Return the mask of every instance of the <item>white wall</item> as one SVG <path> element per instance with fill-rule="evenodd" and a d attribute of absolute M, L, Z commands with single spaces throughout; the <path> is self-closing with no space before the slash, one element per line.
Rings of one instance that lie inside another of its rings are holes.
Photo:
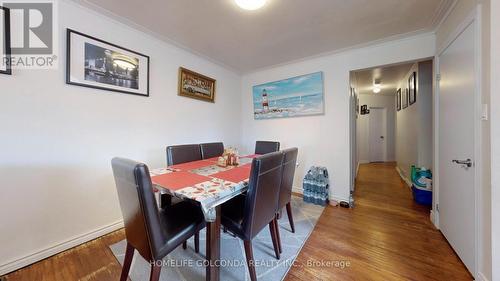
<path fill-rule="evenodd" d="M 420 167 L 433 168 L 433 149 L 432 145 L 433 141 L 433 62 L 431 61 L 418 62 L 417 87 L 417 98 L 419 117 L 418 132 L 419 136 L 418 141 L 418 166 Z"/>
<path fill-rule="evenodd" d="M 410 106 L 408 101 L 408 107 L 404 108 L 401 104 L 401 110 L 396 113 L 396 153 L 397 165 L 402 175 L 408 179 L 410 178 L 410 165 L 417 165 L 418 159 L 418 135 L 417 131 L 418 125 L 418 106 L 419 102 L 416 103 Z M 403 78 L 397 88 L 401 88 L 402 95 L 402 105 L 405 93 L 405 88 L 407 88 L 409 75 L 413 72 L 418 70 L 417 64 L 414 64 L 409 71 Z"/>
<path fill-rule="evenodd" d="M 348 200 L 350 188 L 350 152 L 349 145 L 350 141 L 349 126 L 349 71 L 367 68 L 375 66 L 414 60 L 434 56 L 435 40 L 433 33 L 418 36 L 367 47 L 304 60 L 259 71 L 242 76 L 242 138 L 243 148 L 248 151 L 252 151 L 256 139 L 268 139 L 281 141 L 284 147 L 298 146 L 299 150 L 299 159 L 300 165 L 297 170 L 294 184 L 296 188 L 300 188 L 302 178 L 311 165 L 322 165 L 328 168 L 331 179 L 332 193 L 330 198 L 338 200 Z M 252 86 L 317 71 L 323 71 L 324 75 L 325 103 L 325 114 L 320 116 L 266 120 L 254 120 L 253 114 L 252 91 Z"/>
<path fill-rule="evenodd" d="M 413 72 L 417 72 L 417 95 L 416 102 L 410 105 L 408 100 L 408 107 L 397 112 L 396 117 L 396 153 L 397 165 L 403 176 L 409 179 L 410 173 L 410 167 L 413 165 L 420 167 L 432 168 L 432 141 L 433 137 L 432 130 L 432 89 L 432 61 L 415 63 L 403 78 L 398 86 L 402 91 L 402 97 L 408 85 L 408 79 Z"/>
<path fill-rule="evenodd" d="M 2 95 L 0 106 L 0 177 L 3 181 L 0 199 L 0 275 L 17 267 L 43 257 L 44 253 L 23 259 L 30 255 L 100 229 L 109 230 L 118 227 L 122 217 L 119 207 L 110 165 L 111 157 L 121 156 L 143 161 L 154 167 L 165 165 L 165 146 L 169 144 L 198 142 L 219 140 L 228 145 L 240 146 L 240 76 L 210 62 L 137 31 L 69 2 L 60 1 L 59 9 L 60 65 L 57 71 L 15 71 L 13 76 L 0 75 L 0 91 Z M 150 98 L 79 87 L 65 84 L 65 28 L 71 28 L 133 50 L 149 55 L 151 59 Z M 178 66 L 183 66 L 217 79 L 216 103 L 212 104 L 177 96 Z M 57 251 L 67 247 L 70 243 L 51 249 Z"/>
<path fill-rule="evenodd" d="M 490 55 L 496 54 L 490 50 L 498 50 L 498 46 L 490 46 L 490 38 L 492 39 L 499 34 L 498 31 L 494 32 L 495 27 L 498 27 L 498 20 L 489 14 L 494 12 L 493 3 L 497 3 L 497 1 L 483 0 L 458 0 L 454 8 L 436 32 L 436 49 L 439 50 L 445 47 L 446 44 L 455 30 L 470 14 L 475 12 L 477 5 L 481 4 L 481 57 L 482 68 L 481 95 L 482 103 L 490 106 L 491 110 L 491 120 L 496 120 L 493 116 L 496 108 L 493 103 L 494 95 L 491 95 L 492 102 L 490 103 Z M 492 132 L 495 127 L 490 125 L 492 121 L 482 121 L 481 136 L 481 158 L 482 173 L 479 210 L 480 216 L 480 234 L 478 250 L 479 254 L 479 263 L 478 268 L 479 274 L 478 278 L 489 280 L 500 280 L 500 271 L 497 276 L 492 276 L 492 270 L 498 270 L 499 266 L 492 266 L 500 264 L 500 259 L 492 262 L 492 214 L 494 211 L 494 203 L 490 200 L 495 200 L 492 192 L 495 173 L 490 173 L 495 170 L 492 162 L 495 154 L 493 148 L 495 141 L 493 133 L 490 134 L 490 126 Z M 498 83 L 497 79 L 491 79 L 491 88 Z M 492 64 L 492 71 L 495 69 Z M 439 185 L 439 178 L 437 182 Z"/>
<path fill-rule="evenodd" d="M 386 134 L 385 138 L 386 150 L 386 161 L 396 161 L 395 152 L 395 127 L 396 123 L 395 114 L 395 96 L 389 95 L 359 94 L 360 105 L 366 105 L 370 108 L 376 107 L 378 108 L 386 108 Z M 363 115 L 359 115 L 357 121 L 357 148 L 358 162 L 365 163 L 370 161 L 369 149 L 370 145 L 369 132 L 369 126 L 370 114 Z"/>

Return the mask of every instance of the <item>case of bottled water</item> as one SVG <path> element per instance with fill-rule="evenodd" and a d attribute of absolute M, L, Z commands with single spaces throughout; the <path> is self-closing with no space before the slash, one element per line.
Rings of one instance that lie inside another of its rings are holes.
<path fill-rule="evenodd" d="M 305 176 L 303 182 L 303 198 L 304 202 L 311 203 L 318 205 L 324 206 L 328 203 L 329 183 L 328 170 L 324 167 L 320 167 L 312 166 Z"/>

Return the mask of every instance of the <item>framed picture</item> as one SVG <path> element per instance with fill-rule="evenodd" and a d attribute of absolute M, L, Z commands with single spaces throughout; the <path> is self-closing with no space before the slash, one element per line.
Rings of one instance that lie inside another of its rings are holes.
<path fill-rule="evenodd" d="M 185 68 L 181 67 L 180 66 L 179 70 L 178 95 L 192 98 L 200 100 L 215 103 L 215 94 L 216 80 Z"/>
<path fill-rule="evenodd" d="M 409 89 L 407 88 L 405 88 L 405 91 L 402 98 L 402 108 L 404 109 L 408 107 L 408 103 Z"/>
<path fill-rule="evenodd" d="M 294 77 L 272 82 L 265 83 L 260 85 L 253 86 L 253 95 L 254 119 L 258 120 L 265 119 L 295 117 L 324 114 L 324 99 L 323 76 L 322 72 L 308 74 Z"/>
<path fill-rule="evenodd" d="M 370 111 L 367 106 L 368 105 L 362 105 L 361 108 L 361 115 L 365 115 L 370 113 Z"/>
<path fill-rule="evenodd" d="M 11 75 L 12 71 L 10 63 L 11 52 L 10 21 L 10 9 L 0 6 L 0 60 L 1 58 L 0 65 L 0 74 L 4 74 Z"/>
<path fill-rule="evenodd" d="M 67 28 L 67 58 L 66 83 L 73 85 L 143 96 L 149 96 L 149 56 L 144 55 L 139 53 Z"/>
<path fill-rule="evenodd" d="M 396 96 L 396 110 L 399 111 L 401 110 L 402 100 L 401 88 L 400 87 L 397 91 Z"/>
<path fill-rule="evenodd" d="M 411 105 L 415 103 L 416 101 L 417 90 L 416 83 L 416 72 L 413 72 L 410 76 L 408 80 L 409 88 L 409 105 Z"/>

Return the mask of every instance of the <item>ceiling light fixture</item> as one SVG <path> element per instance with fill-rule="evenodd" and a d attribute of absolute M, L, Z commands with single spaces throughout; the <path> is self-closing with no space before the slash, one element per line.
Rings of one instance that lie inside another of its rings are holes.
<path fill-rule="evenodd" d="M 235 0 L 236 4 L 241 8 L 247 10 L 256 10 L 262 7 L 266 4 L 267 0 Z"/>
<path fill-rule="evenodd" d="M 381 90 L 382 89 L 378 87 L 374 87 L 373 89 L 373 93 L 379 93 Z"/>

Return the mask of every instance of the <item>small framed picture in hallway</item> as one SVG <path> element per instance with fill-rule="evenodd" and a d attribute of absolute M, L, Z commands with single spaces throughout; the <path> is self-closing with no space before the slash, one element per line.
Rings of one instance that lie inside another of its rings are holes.
<path fill-rule="evenodd" d="M 409 92 L 409 105 L 411 105 L 415 103 L 416 101 L 417 90 L 416 83 L 416 72 L 413 72 L 410 76 L 408 80 Z"/>
<path fill-rule="evenodd" d="M 407 88 L 405 88 L 405 90 L 402 96 L 402 108 L 404 109 L 408 107 L 408 103 L 409 89 Z"/>
<path fill-rule="evenodd" d="M 401 110 L 401 103 L 402 105 L 401 100 L 402 96 L 401 95 L 401 89 L 400 87 L 397 91 L 396 96 L 396 110 L 399 111 Z"/>

